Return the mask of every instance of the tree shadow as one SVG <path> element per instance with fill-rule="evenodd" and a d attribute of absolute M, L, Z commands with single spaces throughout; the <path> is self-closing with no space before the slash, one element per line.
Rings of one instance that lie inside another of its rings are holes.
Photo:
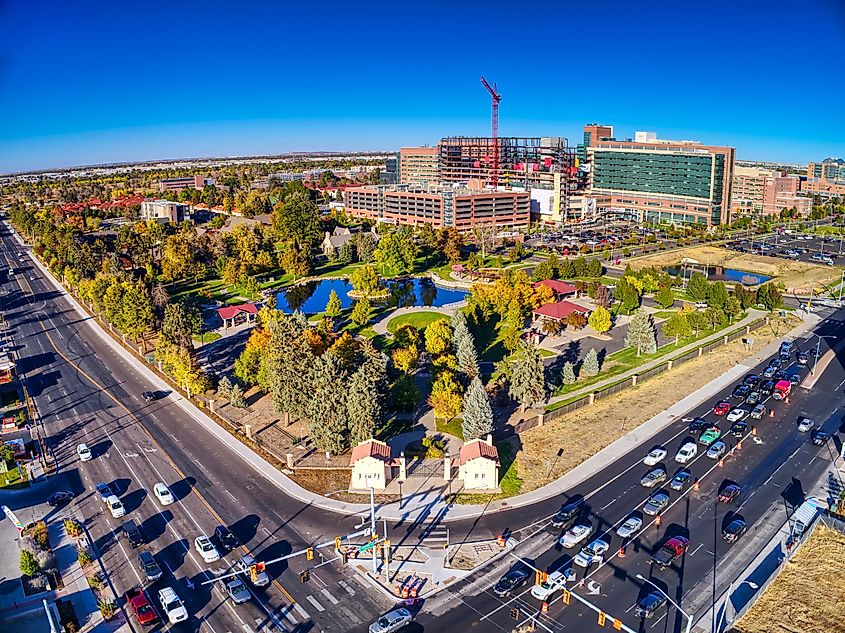
<path fill-rule="evenodd" d="M 169 487 L 176 501 L 184 499 L 189 496 L 196 483 L 195 478 L 188 476 L 168 486 Z"/>
<path fill-rule="evenodd" d="M 256 536 L 261 520 L 259 516 L 254 514 L 250 514 L 240 519 L 229 526 L 229 530 L 235 535 L 242 544 L 248 543 Z"/>
<path fill-rule="evenodd" d="M 165 533 L 167 524 L 173 520 L 172 512 L 168 510 L 164 510 L 150 516 L 142 522 L 139 526 L 146 537 L 148 542 L 154 541 Z"/>
<path fill-rule="evenodd" d="M 287 540 L 276 540 L 266 547 L 256 552 L 255 556 L 258 561 L 266 561 L 288 555 L 292 552 L 292 548 L 290 544 Z M 288 561 L 278 561 L 267 566 L 268 573 L 273 577 L 278 577 L 284 573 L 288 568 Z"/>

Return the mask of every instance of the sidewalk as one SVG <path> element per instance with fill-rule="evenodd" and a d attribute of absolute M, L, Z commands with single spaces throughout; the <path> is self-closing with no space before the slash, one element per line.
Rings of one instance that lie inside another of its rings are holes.
<path fill-rule="evenodd" d="M 92 590 L 89 586 L 84 572 L 77 559 L 77 543 L 67 535 L 61 520 L 57 518 L 47 525 L 49 538 L 52 545 L 57 566 L 62 576 L 64 588 L 58 595 L 69 600 L 72 604 L 80 625 L 80 632 L 99 630 L 105 622 L 97 606 L 97 602 Z"/>
<path fill-rule="evenodd" d="M 380 335 L 388 335 L 387 324 L 396 317 L 417 312 L 436 312 L 444 315 L 444 317 L 449 318 L 456 312 L 463 302 L 458 302 L 442 307 L 418 306 L 397 308 L 384 318 L 373 324 L 373 330 Z"/>
<path fill-rule="evenodd" d="M 754 321 L 766 316 L 768 312 L 751 308 L 744 319 L 726 328 L 679 348 L 673 352 L 652 360 L 622 373 L 591 384 L 583 388 L 550 398 L 547 405 L 566 400 L 570 400 L 579 396 L 586 396 L 595 391 L 600 391 L 603 387 L 619 382 L 636 374 L 641 374 L 652 368 L 663 364 L 675 357 L 680 356 L 692 350 L 729 335 L 745 327 Z"/>

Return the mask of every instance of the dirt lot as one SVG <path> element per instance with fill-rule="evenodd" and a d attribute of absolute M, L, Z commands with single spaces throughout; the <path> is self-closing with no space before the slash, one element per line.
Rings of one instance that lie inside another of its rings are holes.
<path fill-rule="evenodd" d="M 777 281 L 784 282 L 787 292 L 818 289 L 839 279 L 841 273 L 838 268 L 817 265 L 775 257 L 769 257 L 736 252 L 724 248 L 712 246 L 698 246 L 679 251 L 660 253 L 630 260 L 630 265 L 635 269 L 654 266 L 659 267 L 677 265 L 685 258 L 694 260 L 702 264 L 727 267 L 777 277 Z"/>
<path fill-rule="evenodd" d="M 663 411 L 678 399 L 677 394 L 687 394 L 715 379 L 748 355 L 740 339 L 725 346 L 721 346 L 699 358 L 680 365 L 677 369 L 657 375 L 638 386 L 563 416 L 543 426 L 532 429 L 521 435 L 522 449 L 516 456 L 517 472 L 522 481 L 521 494 L 535 489 L 561 476 L 635 427 Z M 787 320 L 773 320 L 771 326 L 758 329 L 753 334 L 755 351 L 784 334 L 798 323 L 798 319 L 789 316 Z M 561 442 L 550 442 L 548 438 L 571 438 L 578 437 L 578 442 L 566 442 L 565 454 L 558 460 L 557 453 Z M 585 420 L 589 420 L 589 433 L 583 433 Z M 548 476 L 550 464 L 553 469 Z"/>
<path fill-rule="evenodd" d="M 732 629 L 737 633 L 826 633 L 845 630 L 845 584 L 840 577 L 845 566 L 845 535 L 819 524 L 806 542 L 749 611 Z"/>

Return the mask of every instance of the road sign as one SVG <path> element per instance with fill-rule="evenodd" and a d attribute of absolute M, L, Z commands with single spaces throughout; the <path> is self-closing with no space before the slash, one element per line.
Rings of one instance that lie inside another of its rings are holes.
<path fill-rule="evenodd" d="M 375 546 L 375 541 L 372 541 L 358 548 L 358 553 L 362 553 L 367 551 L 371 549 Z"/>

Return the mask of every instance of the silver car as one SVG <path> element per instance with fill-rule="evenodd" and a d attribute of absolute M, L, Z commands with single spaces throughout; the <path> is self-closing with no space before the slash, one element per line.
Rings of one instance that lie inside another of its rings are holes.
<path fill-rule="evenodd" d="M 617 535 L 622 538 L 628 538 L 639 530 L 643 522 L 639 517 L 633 516 L 627 519 L 616 531 Z"/>
<path fill-rule="evenodd" d="M 667 506 L 670 498 L 668 494 L 659 490 L 651 496 L 643 507 L 643 512 L 652 516 L 660 514 Z"/>
<path fill-rule="evenodd" d="M 369 633 L 393 633 L 411 622 L 413 618 L 409 610 L 403 607 L 395 609 L 380 617 L 369 626 Z"/>
<path fill-rule="evenodd" d="M 664 468 L 654 468 L 643 477 L 640 483 L 642 487 L 651 488 L 664 481 L 668 477 Z"/>
<path fill-rule="evenodd" d="M 226 584 L 226 592 L 235 604 L 242 604 L 250 600 L 251 595 L 243 581 L 237 578 L 229 580 Z"/>

